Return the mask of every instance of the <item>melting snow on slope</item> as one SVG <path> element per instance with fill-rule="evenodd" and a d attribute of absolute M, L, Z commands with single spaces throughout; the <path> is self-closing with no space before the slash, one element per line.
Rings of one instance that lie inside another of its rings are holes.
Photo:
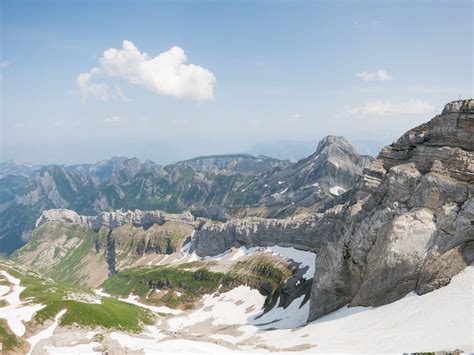
<path fill-rule="evenodd" d="M 302 305 L 305 296 L 303 295 L 292 302 L 286 309 L 282 307 L 276 307 L 261 316 L 262 317 L 257 316 L 251 320 L 252 324 L 258 325 L 262 329 L 290 329 L 298 327 L 305 324 L 307 320 L 309 312 L 309 301 Z M 279 300 L 275 303 L 279 305 Z"/>
<path fill-rule="evenodd" d="M 182 313 L 182 311 L 180 310 L 174 309 L 164 306 L 160 307 L 156 306 L 152 306 L 141 303 L 138 301 L 139 297 L 139 296 L 131 294 L 130 294 L 128 298 L 121 298 L 118 300 L 128 303 L 133 304 L 137 306 L 151 310 L 152 312 L 174 314 L 174 315 Z M 113 297 L 113 296 L 105 292 L 101 289 L 97 289 L 93 291 L 99 296 L 104 297 Z"/>
<path fill-rule="evenodd" d="M 115 340 L 125 347 L 134 351 L 142 351 L 146 354 L 164 353 L 168 354 L 185 353 L 216 353 L 220 354 L 234 352 L 227 348 L 213 343 L 187 340 L 183 339 L 179 339 L 163 341 L 159 342 L 155 340 L 150 340 L 142 338 L 129 336 L 129 335 L 113 332 L 110 337 Z"/>
<path fill-rule="evenodd" d="M 8 305 L 4 307 L 0 308 L 0 318 L 6 319 L 9 327 L 14 334 L 21 337 L 25 332 L 25 327 L 23 322 L 30 321 L 35 313 L 45 307 L 44 305 L 35 304 L 33 305 L 28 305 L 20 300 L 20 294 L 26 288 L 21 286 L 20 285 L 20 280 L 12 276 L 5 271 L 0 271 L 0 272 L 13 286 L 11 292 L 1 297 L 0 298 L 6 301 Z"/>
<path fill-rule="evenodd" d="M 412 293 L 397 301 L 377 308 L 355 307 L 351 308 L 345 307 L 303 327 L 293 330 L 277 330 L 258 334 L 268 343 L 278 347 L 287 347 L 304 343 L 317 345 L 310 352 L 395 353 L 421 351 L 436 351 L 460 349 L 467 352 L 474 351 L 474 339 L 472 333 L 474 322 L 474 267 L 468 267 L 461 273 L 454 277 L 449 285 L 429 293 L 419 296 Z"/>
<path fill-rule="evenodd" d="M 154 312 L 158 313 L 179 314 L 183 312 L 180 310 L 174 309 L 164 306 L 159 307 L 157 306 L 152 306 L 141 303 L 139 301 L 138 302 L 139 296 L 131 294 L 130 294 L 128 298 L 124 299 L 125 298 L 121 298 L 120 301 L 126 302 L 144 308 L 148 309 Z"/>
<path fill-rule="evenodd" d="M 221 294 L 206 295 L 202 298 L 203 303 L 202 307 L 184 316 L 172 318 L 168 321 L 171 331 L 177 331 L 186 327 L 211 319 L 213 325 L 218 325 L 222 324 L 233 325 L 240 324 L 244 325 L 248 323 L 249 318 L 261 312 L 261 308 L 265 301 L 265 297 L 261 295 L 258 291 L 247 286 L 240 286 Z"/>
<path fill-rule="evenodd" d="M 66 347 L 62 347 L 46 346 L 45 349 L 47 354 L 52 355 L 56 355 L 73 354 L 77 355 L 78 354 L 83 355 L 87 354 L 88 355 L 99 355 L 103 353 L 92 349 L 103 346 L 97 342 L 93 342 L 88 344 L 79 344 L 74 346 Z"/>
<path fill-rule="evenodd" d="M 49 327 L 35 335 L 27 339 L 31 346 L 28 354 L 32 354 L 31 353 L 37 343 L 39 343 L 41 340 L 46 339 L 52 336 L 59 323 L 60 318 L 66 313 L 66 310 L 61 310 L 56 316 L 54 321 L 52 325 L 49 326 Z"/>
<path fill-rule="evenodd" d="M 10 291 L 10 287 L 2 285 L 0 285 L 0 297 L 4 295 Z"/>

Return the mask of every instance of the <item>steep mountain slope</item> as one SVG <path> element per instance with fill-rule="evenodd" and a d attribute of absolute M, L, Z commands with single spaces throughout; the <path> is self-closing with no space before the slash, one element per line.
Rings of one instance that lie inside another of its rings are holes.
<path fill-rule="evenodd" d="M 174 213 L 189 210 L 195 215 L 221 220 L 225 220 L 232 216 L 258 215 L 264 217 L 283 217 L 307 209 L 319 209 L 341 192 L 348 189 L 370 159 L 357 155 L 349 143 L 340 138 L 333 138 L 322 140 L 317 152 L 308 158 L 294 164 L 266 157 L 256 157 L 240 155 L 201 157 L 163 167 L 148 161 L 143 163 L 135 159 L 116 158 L 90 165 L 33 167 L 29 170 L 24 165 L 15 170 L 13 163 L 5 164 L 5 173 L 0 173 L 0 185 L 2 196 L 0 203 L 0 252 L 10 253 L 24 244 L 35 221 L 44 210 L 55 208 L 67 208 L 83 214 L 92 214 L 119 209 L 163 210 Z"/>
<path fill-rule="evenodd" d="M 312 290 L 309 320 L 315 319 L 347 304 L 351 306 L 376 306 L 395 301 L 412 291 L 423 294 L 448 284 L 453 276 L 474 262 L 474 100 L 463 100 L 447 104 L 442 113 L 431 120 L 405 133 L 399 140 L 383 149 L 376 160 L 365 171 L 352 191 L 350 200 L 343 206 L 326 238 L 329 242 L 320 249 L 316 263 L 316 275 Z"/>

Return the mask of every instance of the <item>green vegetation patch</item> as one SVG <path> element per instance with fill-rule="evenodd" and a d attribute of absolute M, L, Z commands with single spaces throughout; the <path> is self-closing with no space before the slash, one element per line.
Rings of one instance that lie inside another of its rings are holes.
<path fill-rule="evenodd" d="M 264 305 L 275 303 L 274 302 L 279 295 L 287 280 L 294 275 L 296 270 L 288 262 L 276 260 L 263 255 L 261 256 L 253 257 L 246 260 L 238 262 L 229 272 L 230 276 L 241 283 L 257 289 L 263 296 L 268 296 Z"/>
<path fill-rule="evenodd" d="M 169 307 L 174 308 L 180 307 L 189 308 L 193 307 L 195 302 L 204 294 L 210 294 L 219 290 L 227 290 L 237 284 L 236 279 L 224 273 L 211 272 L 204 268 L 200 268 L 195 271 L 190 271 L 175 267 L 157 266 L 159 267 L 146 267 L 126 269 L 110 277 L 102 285 L 105 291 L 115 295 L 126 297 L 132 293 L 141 297 L 143 301 L 156 304 L 163 304 Z M 146 298 L 151 291 L 156 289 L 162 291 L 159 296 L 154 296 Z M 175 291 L 180 292 L 179 297 Z"/>
<path fill-rule="evenodd" d="M 78 287 L 66 283 L 47 280 L 31 273 L 25 275 L 10 268 L 8 271 L 14 277 L 20 278 L 22 286 L 27 287 L 20 295 L 22 300 L 31 298 L 33 303 L 42 304 L 46 306 L 34 315 L 34 321 L 39 324 L 43 324 L 47 320 L 52 319 L 62 310 L 66 309 L 67 311 L 61 319 L 60 325 L 64 326 L 71 325 L 76 325 L 95 328 L 100 327 L 134 332 L 138 332 L 142 330 L 144 325 L 149 325 L 153 324 L 153 315 L 146 309 L 111 298 L 102 298 L 101 304 L 89 303 L 78 301 L 70 298 L 74 295 L 88 295 L 93 298 L 94 294 L 90 289 Z"/>
<path fill-rule="evenodd" d="M 12 350 L 18 347 L 21 343 L 21 342 L 9 329 L 4 320 L 0 319 L 0 343 L 2 343 L 3 350 Z"/>

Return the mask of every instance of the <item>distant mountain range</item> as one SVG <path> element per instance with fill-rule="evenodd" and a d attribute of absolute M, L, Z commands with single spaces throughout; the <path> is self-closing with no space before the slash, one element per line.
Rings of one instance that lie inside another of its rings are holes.
<path fill-rule="evenodd" d="M 189 210 L 195 215 L 223 221 L 235 216 L 283 217 L 307 210 L 317 211 L 329 201 L 351 188 L 357 177 L 372 160 L 370 156 L 359 155 L 348 141 L 341 137 L 329 136 L 320 141 L 315 153 L 297 162 L 243 154 L 204 156 L 163 166 L 150 161 L 141 162 L 136 158 L 115 157 L 92 164 L 84 164 L 68 166 L 58 165 L 38 166 L 11 161 L 0 163 L 0 187 L 2 196 L 0 202 L 0 252 L 11 253 L 26 242 L 29 233 L 42 211 L 53 208 L 66 208 L 88 215 L 119 209 L 161 210 L 174 213 Z"/>

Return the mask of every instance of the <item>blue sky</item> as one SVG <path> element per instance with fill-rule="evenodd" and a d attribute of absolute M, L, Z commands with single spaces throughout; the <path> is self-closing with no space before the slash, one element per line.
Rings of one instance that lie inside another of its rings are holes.
<path fill-rule="evenodd" d="M 133 156 L 165 163 L 205 154 L 244 152 L 298 158 L 310 153 L 321 137 L 329 134 L 346 135 L 361 151 L 374 153 L 408 129 L 433 117 L 451 99 L 472 97 L 473 10 L 471 1 L 222 1 L 18 1 L 2 0 L 1 5 L 1 160 L 14 159 L 39 163 L 66 163 L 89 162 L 114 156 Z"/>

